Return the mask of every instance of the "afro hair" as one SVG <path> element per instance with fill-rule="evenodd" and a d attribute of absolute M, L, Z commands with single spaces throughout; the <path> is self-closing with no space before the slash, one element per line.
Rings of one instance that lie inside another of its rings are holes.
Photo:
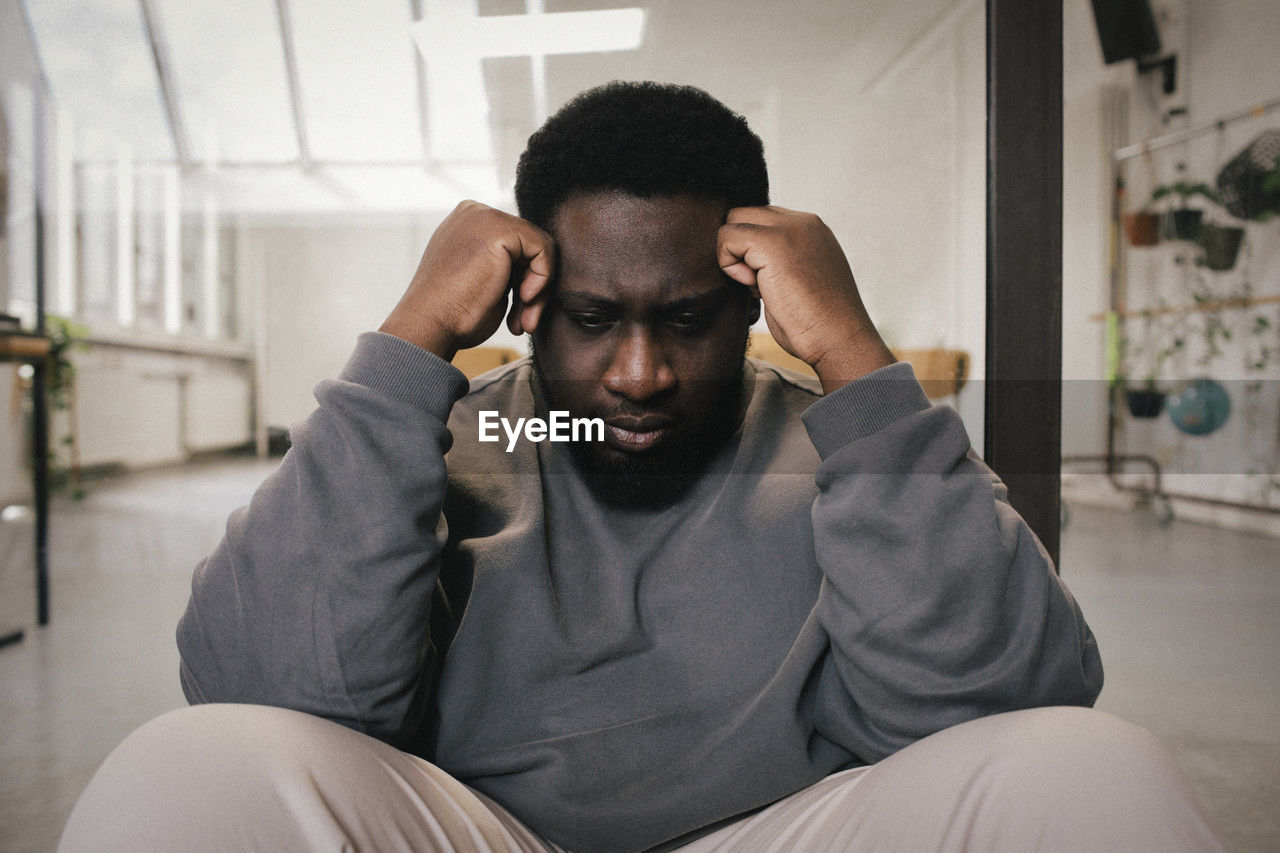
<path fill-rule="evenodd" d="M 721 201 L 728 208 L 768 204 L 768 179 L 761 140 L 749 129 L 746 120 L 700 88 L 645 82 L 614 82 L 585 91 L 571 100 L 532 135 L 517 165 L 515 195 L 520 216 L 547 230 L 560 205 L 574 192 L 619 190 L 641 197 L 691 195 Z"/>

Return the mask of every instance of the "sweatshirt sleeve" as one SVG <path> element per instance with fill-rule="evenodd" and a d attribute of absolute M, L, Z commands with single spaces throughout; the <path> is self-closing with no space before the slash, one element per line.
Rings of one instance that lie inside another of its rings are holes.
<path fill-rule="evenodd" d="M 930 406 L 908 363 L 879 369 L 812 404 L 802 418 L 821 459 L 812 514 L 816 558 L 824 576 L 816 612 L 831 641 L 818 677 L 815 724 L 819 732 L 866 761 L 876 761 L 933 732 L 981 716 L 1035 706 L 1092 704 L 1102 686 L 1102 667 L 1096 643 L 1076 602 L 1057 576 L 1046 550 L 1007 500 L 1007 489 L 973 451 L 961 419 L 951 407 Z"/>
<path fill-rule="evenodd" d="M 250 504 L 230 515 L 222 542 L 195 570 L 189 604 L 177 630 L 182 685 L 189 702 L 240 702 L 281 706 L 321 716 L 395 744 L 410 743 L 420 735 L 420 704 L 433 676 L 427 625 L 443 540 L 440 512 L 446 486 L 445 454 L 452 440 L 445 424 L 453 403 L 467 391 L 466 377 L 443 360 L 390 334 L 364 333 L 339 378 L 316 387 L 317 410 L 291 429 L 292 446 L 279 467 L 257 490 Z"/>

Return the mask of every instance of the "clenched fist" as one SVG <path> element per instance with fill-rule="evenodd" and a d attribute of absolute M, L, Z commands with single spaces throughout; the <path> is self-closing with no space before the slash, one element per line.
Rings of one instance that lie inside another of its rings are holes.
<path fill-rule="evenodd" d="M 747 287 L 762 300 L 767 325 L 776 340 L 785 350 L 813 367 L 827 393 L 858 377 L 896 361 L 866 313 L 847 259 L 830 229 L 815 215 L 773 206 L 733 208 L 718 233 L 718 261 L 725 274 Z"/>
<path fill-rule="evenodd" d="M 530 222 L 473 201 L 463 201 L 442 222 L 429 241 L 409 287 L 380 329 L 421 347 L 449 361 L 459 350 L 482 344 L 496 331 L 507 307 L 507 292 L 513 293 L 507 323 L 514 335 L 535 329 L 544 303 L 545 290 L 556 268 L 554 238 Z"/>

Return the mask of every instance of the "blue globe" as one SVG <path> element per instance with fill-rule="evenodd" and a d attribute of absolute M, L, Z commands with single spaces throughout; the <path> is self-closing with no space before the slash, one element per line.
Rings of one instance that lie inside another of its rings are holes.
<path fill-rule="evenodd" d="M 1231 408 L 1229 395 L 1221 384 L 1209 378 L 1198 378 L 1172 393 L 1167 400 L 1166 409 L 1170 419 L 1179 430 L 1192 435 L 1206 435 L 1220 428 L 1228 419 Z"/>

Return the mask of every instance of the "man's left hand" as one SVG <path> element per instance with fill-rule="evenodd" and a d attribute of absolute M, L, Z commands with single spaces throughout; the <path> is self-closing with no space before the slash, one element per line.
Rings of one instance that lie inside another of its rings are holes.
<path fill-rule="evenodd" d="M 852 380 L 896 361 L 866 312 L 848 262 L 834 234 L 817 215 L 772 206 L 733 208 L 718 234 L 718 261 L 725 274 L 747 287 L 762 300 L 768 328 L 781 347 L 814 368 L 827 394 Z"/>

